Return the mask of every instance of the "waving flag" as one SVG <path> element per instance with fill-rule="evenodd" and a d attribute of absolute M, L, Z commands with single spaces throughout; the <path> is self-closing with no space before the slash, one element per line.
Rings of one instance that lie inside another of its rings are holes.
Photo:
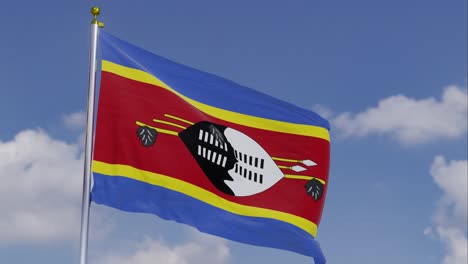
<path fill-rule="evenodd" d="M 314 257 L 316 263 L 325 263 L 325 259 L 315 239 L 324 204 L 328 182 L 329 158 L 329 122 L 313 112 L 298 107 L 219 77 L 184 66 L 158 56 L 101 31 L 99 44 L 102 52 L 102 69 L 96 128 L 93 167 L 94 186 L 91 195 L 92 201 L 127 211 L 154 214 L 162 218 L 187 224 L 207 233 L 244 243 L 287 250 Z"/>

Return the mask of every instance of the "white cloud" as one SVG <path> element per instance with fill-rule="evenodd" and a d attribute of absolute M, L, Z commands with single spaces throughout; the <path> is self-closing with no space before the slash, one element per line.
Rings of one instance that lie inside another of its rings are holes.
<path fill-rule="evenodd" d="M 70 129 L 84 129 L 86 126 L 86 118 L 87 120 L 86 113 L 84 112 L 76 112 L 64 116 L 63 119 L 65 126 Z"/>
<path fill-rule="evenodd" d="M 80 209 L 83 165 L 82 154 L 78 146 L 50 138 L 43 130 L 26 130 L 17 134 L 13 140 L 5 142 L 0 141 L 0 201 L 0 212 L 0 243 L 9 242 L 56 240 L 68 238 L 72 236 L 77 237 L 79 233 L 80 217 Z"/>
<path fill-rule="evenodd" d="M 78 145 L 82 148 L 84 148 L 85 144 L 86 136 L 86 123 L 87 119 L 86 112 L 73 112 L 75 113 L 68 114 L 63 116 L 63 122 L 66 128 L 76 131 L 81 131 L 81 132 L 78 137 L 77 140 Z"/>
<path fill-rule="evenodd" d="M 400 142 L 414 144 L 426 142 L 433 140 L 455 138 L 465 135 L 468 126 L 467 123 L 468 100 L 466 87 L 449 86 L 444 89 L 441 99 L 428 98 L 419 100 L 407 97 L 403 95 L 397 95 L 381 100 L 376 107 L 368 108 L 366 111 L 355 114 L 349 113 L 342 113 L 333 120 L 333 126 L 339 130 L 344 136 L 364 136 L 372 134 L 387 134 L 395 136 Z"/>
<path fill-rule="evenodd" d="M 147 239 L 140 243 L 133 245 L 134 251 L 130 254 L 126 255 L 118 254 L 115 250 L 110 255 L 101 257 L 94 263 L 105 264 L 151 264 L 155 263 L 176 264 L 224 264 L 229 263 L 230 252 L 225 240 L 212 236 L 201 234 L 196 234 L 192 240 L 180 245 L 173 246 L 169 246 L 160 241 L 156 241 L 151 239 Z"/>
<path fill-rule="evenodd" d="M 442 262 L 444 264 L 464 264 L 468 263 L 468 259 L 467 254 L 468 246 L 466 232 L 466 230 L 464 234 L 461 229 L 457 228 L 448 228 L 438 227 L 437 232 L 445 245 L 447 250 L 446 254 Z"/>
<path fill-rule="evenodd" d="M 333 111 L 325 106 L 317 104 L 312 107 L 312 110 L 316 112 L 318 114 L 324 118 L 329 119 L 334 115 Z"/>
<path fill-rule="evenodd" d="M 433 237 L 433 232 L 431 228 L 430 227 L 426 227 L 423 231 L 423 234 L 428 237 Z"/>
<path fill-rule="evenodd" d="M 442 264 L 466 264 L 468 261 L 468 256 L 467 223 L 468 219 L 467 215 L 468 197 L 468 161 L 464 160 L 447 162 L 445 158 L 441 156 L 436 156 L 431 167 L 431 174 L 435 182 L 443 191 L 443 195 L 437 205 L 434 215 L 434 222 L 436 226 L 435 230 L 437 234 L 446 247 L 446 254 Z"/>
<path fill-rule="evenodd" d="M 452 223 L 459 225 L 466 225 L 467 221 L 467 211 L 468 203 L 467 199 L 468 175 L 468 164 L 467 160 L 453 161 L 447 162 L 443 156 L 437 156 L 434 160 L 431 169 L 431 175 L 438 186 L 444 191 L 444 195 L 439 204 L 440 209 L 445 208 L 449 212 L 443 212 L 442 216 L 438 216 L 439 221 L 448 221 L 448 219 L 441 219 L 442 217 L 447 215 L 459 221 L 459 223 Z"/>

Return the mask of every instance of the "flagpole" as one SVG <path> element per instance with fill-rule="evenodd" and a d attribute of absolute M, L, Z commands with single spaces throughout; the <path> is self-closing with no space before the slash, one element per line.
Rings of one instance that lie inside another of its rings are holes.
<path fill-rule="evenodd" d="M 103 23 L 98 21 L 97 17 L 100 13 L 100 9 L 97 7 L 92 7 L 91 12 L 93 19 L 91 22 L 91 31 L 89 61 L 89 74 L 88 97 L 87 115 L 86 136 L 85 146 L 84 169 L 82 200 L 81 222 L 80 243 L 80 264 L 87 264 L 87 258 L 88 234 L 89 226 L 90 200 L 91 174 L 91 166 L 92 158 L 94 122 L 95 89 L 97 65 L 97 42 L 99 27 L 103 27 Z"/>

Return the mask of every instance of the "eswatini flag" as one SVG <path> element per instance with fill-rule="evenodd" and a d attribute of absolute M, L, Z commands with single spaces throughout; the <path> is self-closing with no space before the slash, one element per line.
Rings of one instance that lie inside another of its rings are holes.
<path fill-rule="evenodd" d="M 162 218 L 190 225 L 201 231 L 243 243 L 287 250 L 314 257 L 316 263 L 325 263 L 325 259 L 315 238 L 323 209 L 328 182 L 330 147 L 328 121 L 313 112 L 306 110 L 222 78 L 184 66 L 153 54 L 101 31 L 99 44 L 102 53 L 101 80 L 96 128 L 93 167 L 94 185 L 91 195 L 93 201 L 126 211 L 154 214 Z"/>

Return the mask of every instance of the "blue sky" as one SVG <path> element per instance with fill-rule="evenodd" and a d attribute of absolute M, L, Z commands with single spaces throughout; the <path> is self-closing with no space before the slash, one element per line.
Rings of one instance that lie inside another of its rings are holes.
<path fill-rule="evenodd" d="M 83 113 L 86 109 L 90 7 L 99 4 L 106 31 L 169 59 L 218 75 L 323 114 L 332 123 L 332 148 L 329 190 L 318 238 L 329 263 L 374 264 L 398 263 L 453 264 L 466 263 L 467 215 L 467 2 L 462 0 L 445 1 L 421 0 L 369 1 L 237 1 L 228 3 L 217 1 L 6 1 L 0 10 L 0 31 L 4 34 L 0 46 L 0 167 L 0 263 L 79 263 L 79 220 L 81 196 L 84 119 Z M 312 259 L 288 252 L 244 245 L 200 234 L 191 228 L 161 220 L 154 216 L 128 213 L 93 204 L 90 234 L 90 263 L 166 263 L 171 264 L 312 263 Z"/>

